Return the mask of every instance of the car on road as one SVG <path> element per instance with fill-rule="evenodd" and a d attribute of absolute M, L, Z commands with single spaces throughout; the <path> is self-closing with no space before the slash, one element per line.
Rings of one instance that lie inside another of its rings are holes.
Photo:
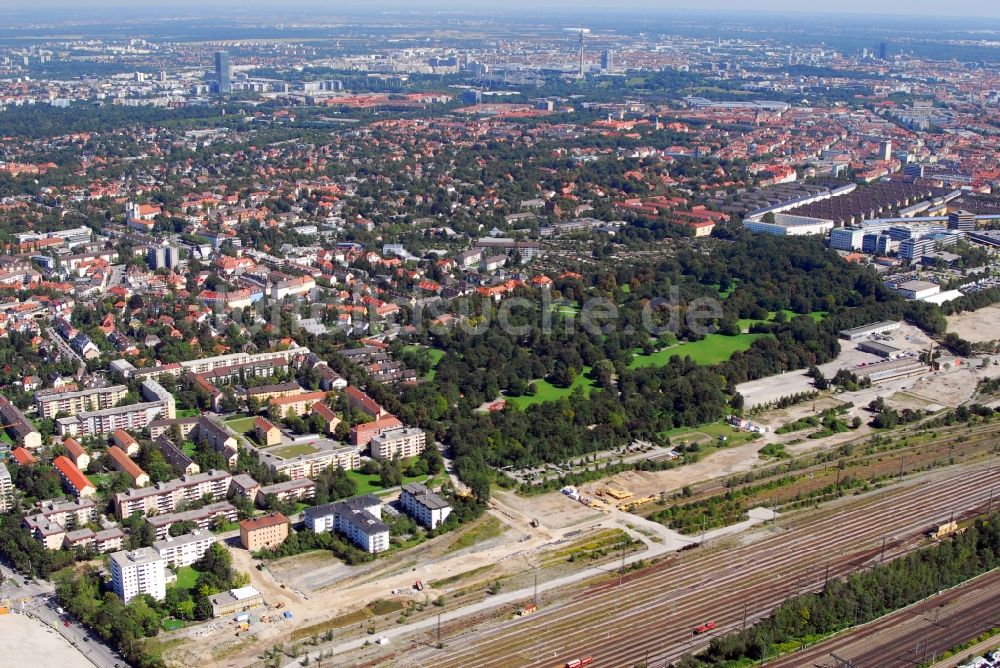
<path fill-rule="evenodd" d="M 63 621 L 64 627 L 70 627 L 71 625 L 69 621 Z"/>
<path fill-rule="evenodd" d="M 694 634 L 699 635 L 718 628 L 715 622 L 708 622 L 694 628 L 693 631 Z"/>

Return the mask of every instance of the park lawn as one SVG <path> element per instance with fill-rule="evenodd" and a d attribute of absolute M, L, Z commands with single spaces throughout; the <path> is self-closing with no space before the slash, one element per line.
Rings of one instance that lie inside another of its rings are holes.
<path fill-rule="evenodd" d="M 279 446 L 267 449 L 267 452 L 283 459 L 289 459 L 301 455 L 311 454 L 316 452 L 316 448 L 310 444 L 306 443 L 301 443 L 284 446 Z"/>
<path fill-rule="evenodd" d="M 244 434 L 250 431 L 253 428 L 254 416 L 245 417 L 228 420 L 225 424 L 235 431 L 240 434 Z"/>
<path fill-rule="evenodd" d="M 428 349 L 432 364 L 430 370 L 425 374 L 424 379 L 429 381 L 434 379 L 436 372 L 436 368 L 439 363 L 445 354 L 443 350 L 431 347 L 422 346 L 415 344 L 404 346 L 404 350 L 411 351 L 416 351 L 422 348 Z"/>
<path fill-rule="evenodd" d="M 702 424 L 694 427 L 679 427 L 656 434 L 661 437 L 669 438 L 673 444 L 685 444 L 698 443 L 702 445 L 718 442 L 719 437 L 726 437 L 726 445 L 740 445 L 755 439 L 756 435 L 751 432 L 740 431 L 728 424 L 720 421 L 720 422 Z"/>
<path fill-rule="evenodd" d="M 825 319 L 830 314 L 826 311 L 816 311 L 806 314 L 798 314 L 785 308 L 783 311 L 789 320 L 800 315 L 807 315 L 813 319 L 817 323 Z M 748 318 L 738 320 L 738 326 L 742 332 L 747 332 L 754 323 L 772 321 L 776 318 L 776 312 L 770 311 L 766 321 L 761 321 L 756 319 Z"/>
<path fill-rule="evenodd" d="M 718 334 L 710 334 L 700 341 L 684 343 L 672 346 L 648 355 L 635 355 L 629 365 L 631 369 L 665 365 L 674 354 L 682 357 L 689 356 L 696 364 L 710 365 L 728 360 L 735 352 L 747 350 L 755 340 L 768 335 L 764 334 L 749 334 L 745 333 L 734 336 L 726 336 Z"/>
<path fill-rule="evenodd" d="M 176 619 L 163 619 L 162 625 L 165 631 L 171 631 L 176 630 L 183 627 L 187 624 L 185 621 Z"/>
<path fill-rule="evenodd" d="M 16 445 L 14 441 L 6 431 L 7 430 L 0 429 L 0 443 L 3 443 L 12 446 Z"/>
<path fill-rule="evenodd" d="M 193 590 L 197 583 L 197 579 L 200 574 L 197 570 L 189 566 L 178 568 L 176 582 L 171 584 L 170 586 L 187 590 Z"/>
<path fill-rule="evenodd" d="M 176 411 L 177 418 L 181 418 L 196 417 L 200 415 L 201 411 L 197 409 L 193 408 L 188 408 L 184 409 L 180 409 Z"/>
<path fill-rule="evenodd" d="M 357 495 L 361 495 L 381 492 L 385 489 L 380 482 L 380 476 L 377 474 L 365 474 L 359 471 L 352 470 L 345 472 L 348 477 L 354 480 L 357 486 Z M 413 477 L 403 476 L 401 484 L 417 483 L 415 482 L 424 483 L 429 480 L 429 476 L 419 476 Z"/>
<path fill-rule="evenodd" d="M 591 368 L 585 365 L 580 374 L 575 378 L 573 383 L 567 388 L 561 388 L 553 385 L 544 379 L 532 382 L 535 388 L 535 394 L 531 396 L 525 395 L 517 397 L 510 397 L 506 400 L 519 408 L 523 410 L 531 405 L 557 400 L 569 396 L 578 388 L 582 388 L 584 395 L 588 397 L 596 382 L 590 376 Z"/>

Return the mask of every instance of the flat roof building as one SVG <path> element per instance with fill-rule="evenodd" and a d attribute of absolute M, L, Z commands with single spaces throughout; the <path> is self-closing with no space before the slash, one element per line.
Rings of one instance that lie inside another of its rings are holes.
<path fill-rule="evenodd" d="M 166 578 L 165 573 L 166 563 L 153 548 L 146 547 L 135 550 L 118 552 L 111 555 L 109 560 L 112 586 L 114 590 L 126 604 L 138 595 L 147 594 L 159 601 L 165 600 L 166 591 Z"/>

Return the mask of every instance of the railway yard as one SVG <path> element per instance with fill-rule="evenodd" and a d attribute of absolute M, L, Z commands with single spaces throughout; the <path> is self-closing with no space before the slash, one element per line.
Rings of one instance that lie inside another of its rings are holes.
<path fill-rule="evenodd" d="M 436 630 L 422 630 L 383 647 L 346 644 L 334 649 L 340 665 L 457 667 L 470 665 L 504 667 L 561 665 L 580 656 L 594 656 L 596 666 L 630 667 L 641 661 L 659 667 L 706 646 L 713 637 L 756 622 L 787 597 L 821 588 L 826 578 L 844 575 L 906 553 L 926 543 L 925 529 L 948 519 L 968 517 L 989 510 L 994 489 L 1000 482 L 1000 471 L 987 459 L 972 465 L 960 465 L 913 476 L 893 487 L 830 501 L 819 511 L 804 511 L 738 537 L 722 539 L 697 550 L 685 551 L 656 560 L 646 568 L 622 576 L 612 567 L 607 576 L 546 594 L 539 610 L 528 616 L 484 613 L 449 622 L 440 629 L 442 648 L 438 650 Z M 709 633 L 694 635 L 693 628 L 710 621 L 716 625 Z M 531 589 L 524 591 L 524 604 L 530 601 Z"/>

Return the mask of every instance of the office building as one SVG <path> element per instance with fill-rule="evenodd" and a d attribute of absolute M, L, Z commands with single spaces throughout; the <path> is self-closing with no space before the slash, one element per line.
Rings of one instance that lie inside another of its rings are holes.
<path fill-rule="evenodd" d="M 889 58 L 890 51 L 888 43 L 882 40 L 879 45 L 879 60 L 885 61 Z"/>
<path fill-rule="evenodd" d="M 879 149 L 879 159 L 883 161 L 887 161 L 891 160 L 892 156 L 892 143 L 889 139 L 884 141 L 880 142 Z"/>
<path fill-rule="evenodd" d="M 948 229 L 966 232 L 976 231 L 976 215 L 970 212 L 963 210 L 952 212 L 948 214 Z"/>
<path fill-rule="evenodd" d="M 883 234 L 864 234 L 862 241 L 862 252 L 874 255 L 885 255 L 891 252 L 895 245 L 890 236 Z"/>
<path fill-rule="evenodd" d="M 165 573 L 166 563 L 153 548 L 144 547 L 136 550 L 118 552 L 111 555 L 109 559 L 113 589 L 126 604 L 137 596 L 147 594 L 159 601 L 165 600 L 166 580 Z"/>
<path fill-rule="evenodd" d="M 614 65 L 613 60 L 613 52 L 609 49 L 604 49 L 601 54 L 600 63 L 600 68 L 602 72 L 607 72 L 613 69 Z"/>
<path fill-rule="evenodd" d="M 231 69 L 229 53 L 225 51 L 217 51 L 215 54 L 215 72 L 218 91 L 221 95 L 232 91 L 231 74 Z"/>
<path fill-rule="evenodd" d="M 445 500 L 422 484 L 414 483 L 402 486 L 400 502 L 404 511 L 422 525 L 431 529 L 435 529 L 446 520 L 451 512 L 452 508 Z"/>
<path fill-rule="evenodd" d="M 289 519 L 279 511 L 262 517 L 240 521 L 240 544 L 251 553 L 266 549 L 272 549 L 282 544 L 288 536 L 289 530 Z"/>
<path fill-rule="evenodd" d="M 836 250 L 853 251 L 861 249 L 863 238 L 865 234 L 864 229 L 844 227 L 831 230 L 830 237 L 830 247 Z"/>
<path fill-rule="evenodd" d="M 171 246 L 156 246 L 149 249 L 147 259 L 150 269 L 155 270 L 163 268 L 173 269 L 178 266 L 180 259 L 180 253 L 178 248 Z"/>

